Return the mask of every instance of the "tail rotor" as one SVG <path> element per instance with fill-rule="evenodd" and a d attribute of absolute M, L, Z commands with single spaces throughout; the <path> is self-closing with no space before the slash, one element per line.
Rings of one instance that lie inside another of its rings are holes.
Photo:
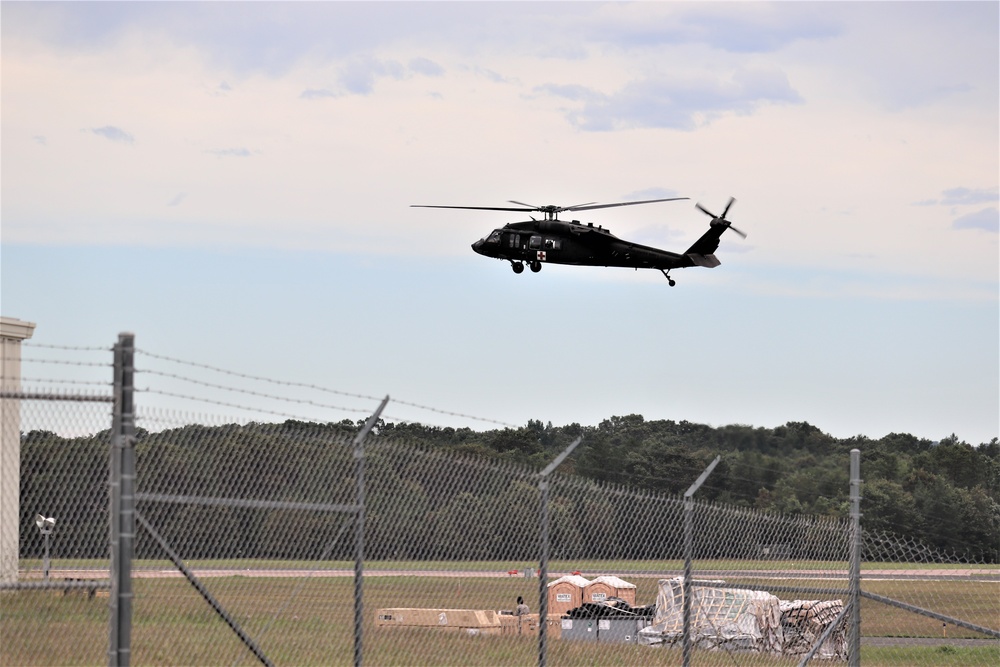
<path fill-rule="evenodd" d="M 720 225 L 730 229 L 745 239 L 747 234 L 734 226 L 726 217 L 731 207 L 735 202 L 735 198 L 731 197 L 720 217 L 715 215 L 704 207 L 698 202 L 695 207 L 712 218 L 711 225 L 715 226 Z"/>

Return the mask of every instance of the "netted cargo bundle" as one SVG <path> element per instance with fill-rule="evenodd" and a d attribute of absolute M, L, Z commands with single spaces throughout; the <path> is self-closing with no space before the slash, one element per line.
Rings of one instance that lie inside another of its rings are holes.
<path fill-rule="evenodd" d="M 834 623 L 843 610 L 842 600 L 810 601 L 795 600 L 797 601 L 782 601 L 780 605 L 784 639 L 783 652 L 788 655 L 799 655 L 807 653 L 816 643 L 830 624 Z M 834 629 L 828 638 L 819 648 L 813 657 L 819 659 L 831 659 L 846 660 L 847 654 L 846 622 L 842 621 L 838 627 Z"/>
<path fill-rule="evenodd" d="M 722 649 L 777 654 L 782 652 L 784 640 L 779 599 L 769 593 L 751 590 L 716 587 L 710 584 L 721 582 L 704 582 L 691 586 L 691 640 L 693 645 L 702 650 Z M 682 577 L 659 581 L 656 612 L 652 626 L 640 630 L 640 643 L 653 646 L 680 645 L 683 634 L 683 616 L 684 594 Z"/>

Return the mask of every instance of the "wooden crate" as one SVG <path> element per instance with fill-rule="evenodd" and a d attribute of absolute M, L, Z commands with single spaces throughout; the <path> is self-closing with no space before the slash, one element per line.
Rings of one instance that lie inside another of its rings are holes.
<path fill-rule="evenodd" d="M 504 633 L 498 612 L 487 610 L 400 608 L 386 608 L 376 610 L 376 628 L 411 627 L 421 627 L 464 631 L 472 635 L 499 635 Z"/>

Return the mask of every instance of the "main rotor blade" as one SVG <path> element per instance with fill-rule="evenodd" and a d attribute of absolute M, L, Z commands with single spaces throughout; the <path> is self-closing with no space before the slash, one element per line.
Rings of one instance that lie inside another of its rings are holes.
<path fill-rule="evenodd" d="M 524 208 L 440 205 L 410 205 L 413 207 L 451 209 L 504 211 L 521 212 L 533 212 L 533 211 L 558 213 L 564 211 L 581 211 L 624 206 L 682 200 L 689 199 L 686 197 L 657 199 L 604 204 L 589 203 L 573 205 L 568 207 L 550 206 L 537 206 L 509 199 L 509 203 L 516 204 Z"/>
<path fill-rule="evenodd" d="M 557 206 L 555 205 L 537 206 L 513 200 L 509 200 L 509 203 L 512 203 L 531 207 L 531 210 L 543 212 L 557 213 L 568 210 L 578 210 L 578 207 L 596 203 L 597 202 L 592 202 L 585 204 L 580 204 L 568 207 Z"/>
<path fill-rule="evenodd" d="M 598 203 L 596 202 L 590 202 L 588 203 L 584 203 L 571 206 L 567 207 L 560 207 L 560 210 L 564 211 L 585 210 L 579 207 L 589 206 Z"/>
<path fill-rule="evenodd" d="M 626 206 L 643 204 L 670 201 L 685 200 L 690 198 L 684 197 L 678 197 L 674 198 L 668 198 L 648 200 L 615 203 L 590 205 L 590 204 L 567 207 L 562 210 L 573 211 L 591 210 L 614 207 Z"/>
<path fill-rule="evenodd" d="M 494 207 L 461 206 L 437 205 L 411 205 L 411 207 L 436 208 L 451 209 L 482 210 L 505 211 L 514 211 L 516 212 L 535 211 L 539 209 L 533 207 L 527 208 Z"/>

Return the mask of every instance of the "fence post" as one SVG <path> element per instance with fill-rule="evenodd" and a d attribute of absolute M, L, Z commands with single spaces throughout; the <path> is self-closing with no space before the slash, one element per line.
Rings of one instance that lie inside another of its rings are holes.
<path fill-rule="evenodd" d="M 114 348 L 114 403 L 110 471 L 110 492 L 111 580 L 109 638 L 109 665 L 127 667 L 130 663 L 132 603 L 131 560 L 133 555 L 135 532 L 135 467 L 134 362 L 134 334 L 122 332 Z"/>
<path fill-rule="evenodd" d="M 355 555 L 354 588 L 355 592 L 354 647 L 354 667 L 361 667 L 363 660 L 363 563 L 365 551 L 364 533 L 365 521 L 365 468 L 364 441 L 379 418 L 389 399 L 387 394 L 378 408 L 369 418 L 356 436 L 353 443 L 356 473 Z"/>
<path fill-rule="evenodd" d="M 692 567 L 693 537 L 692 531 L 693 501 L 692 497 L 709 476 L 721 459 L 718 455 L 684 494 L 684 555 L 685 559 L 683 581 L 683 624 L 682 647 L 682 661 L 684 667 L 690 667 L 691 653 L 691 589 Z"/>
<path fill-rule="evenodd" d="M 860 578 L 861 546 L 860 505 L 861 498 L 860 487 L 861 483 L 860 470 L 860 449 L 852 449 L 850 453 L 850 492 L 851 512 L 850 531 L 849 598 L 850 616 L 848 626 L 848 657 L 849 667 L 860 667 L 861 623 L 860 596 Z"/>
<path fill-rule="evenodd" d="M 548 505 L 549 476 L 583 440 L 581 435 L 565 449 L 541 472 L 539 477 L 540 501 L 540 556 L 539 579 L 539 667 L 545 667 L 547 656 L 547 623 L 548 601 L 547 587 L 549 544 L 549 528 Z"/>

